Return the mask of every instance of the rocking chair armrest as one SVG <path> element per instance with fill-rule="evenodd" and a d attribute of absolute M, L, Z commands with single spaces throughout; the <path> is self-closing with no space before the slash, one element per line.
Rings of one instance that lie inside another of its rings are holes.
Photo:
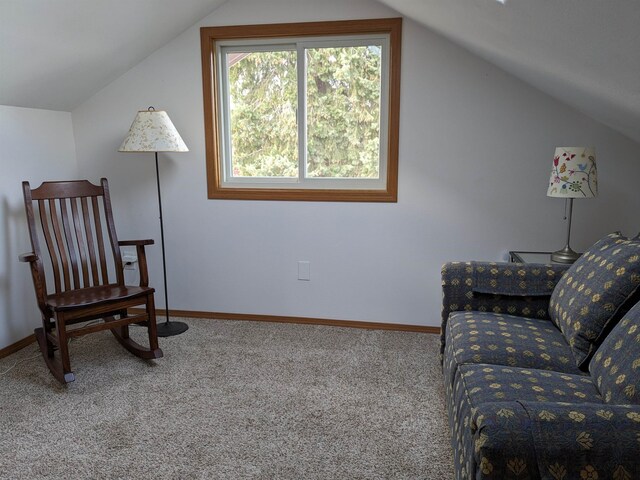
<path fill-rule="evenodd" d="M 27 252 L 29 253 L 24 253 L 19 255 L 19 261 L 22 262 L 29 262 L 29 263 L 37 261 L 38 259 L 37 255 L 33 252 Z"/>
<path fill-rule="evenodd" d="M 155 240 L 151 239 L 146 239 L 144 240 L 128 240 L 120 241 L 118 242 L 119 246 L 138 246 L 153 245 Z"/>
<path fill-rule="evenodd" d="M 30 268 L 38 305 L 43 314 L 48 310 L 45 301 L 47 293 L 46 280 L 43 265 L 40 257 L 33 252 L 19 254 L 19 261 L 22 262 L 29 263 Z"/>

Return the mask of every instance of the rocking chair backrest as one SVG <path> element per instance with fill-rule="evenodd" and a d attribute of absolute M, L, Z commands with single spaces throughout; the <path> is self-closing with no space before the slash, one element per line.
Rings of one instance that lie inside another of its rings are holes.
<path fill-rule="evenodd" d="M 124 285 L 122 261 L 114 224 L 107 180 L 102 178 L 100 187 L 85 180 L 53 182 L 45 182 L 39 187 L 32 190 L 28 182 L 23 182 L 23 190 L 31 243 L 33 251 L 40 260 L 40 268 L 44 268 L 44 264 L 50 263 L 56 294 L 68 291 L 94 286 L 111 284 L 109 276 L 115 274 L 115 284 Z M 43 238 L 46 245 L 50 262 L 46 261 L 41 252 L 39 238 Z M 107 241 L 110 245 L 110 249 L 104 248 Z M 43 285 L 42 292 L 47 292 L 46 285 Z"/>

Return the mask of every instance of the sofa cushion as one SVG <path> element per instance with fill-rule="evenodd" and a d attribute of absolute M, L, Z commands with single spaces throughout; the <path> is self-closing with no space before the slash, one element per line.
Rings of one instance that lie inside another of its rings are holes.
<path fill-rule="evenodd" d="M 453 375 L 458 365 L 477 363 L 540 369 L 576 374 L 583 374 L 575 365 L 571 351 L 562 334 L 556 326 L 548 320 L 528 318 L 490 312 L 472 312 L 452 312 L 447 324 L 445 366 L 449 381 L 453 380 Z"/>
<path fill-rule="evenodd" d="M 481 404 L 476 410 L 470 429 L 474 437 L 474 459 L 475 473 L 466 477 L 476 480 L 521 479 L 578 480 L 597 479 L 628 480 L 640 478 L 640 463 L 638 459 L 638 439 L 640 435 L 640 405 L 604 405 L 596 403 L 523 402 L 512 401 Z"/>
<path fill-rule="evenodd" d="M 457 478 L 475 478 L 474 474 L 478 467 L 474 458 L 474 439 L 471 431 L 472 425 L 485 406 L 498 402 L 507 402 L 513 400 L 521 402 L 585 402 L 602 404 L 603 400 L 589 376 L 575 375 L 542 370 L 481 364 L 475 365 L 460 365 L 457 369 L 452 387 L 448 389 L 446 397 L 449 420 L 452 432 L 452 442 Z"/>
<path fill-rule="evenodd" d="M 463 382 L 463 391 L 457 390 L 457 395 L 465 395 L 472 406 L 476 406 L 486 402 L 497 402 L 510 400 L 548 402 L 581 402 L 604 403 L 600 393 L 589 376 L 568 374 L 542 370 L 481 364 L 476 365 L 461 365 L 456 376 L 456 382 Z"/>
<path fill-rule="evenodd" d="M 549 313 L 552 320 L 561 330 L 571 347 L 577 365 L 581 368 L 585 368 L 596 349 L 624 311 L 630 309 L 629 300 L 634 298 L 640 286 L 640 240 L 627 239 L 618 233 L 614 233 L 607 236 L 596 243 L 575 262 L 566 272 L 555 288 L 550 300 Z"/>
<path fill-rule="evenodd" d="M 630 310 L 619 324 L 612 330 L 594 356 L 590 363 L 590 372 L 602 395 L 607 403 L 622 404 L 640 404 L 640 302 Z"/>

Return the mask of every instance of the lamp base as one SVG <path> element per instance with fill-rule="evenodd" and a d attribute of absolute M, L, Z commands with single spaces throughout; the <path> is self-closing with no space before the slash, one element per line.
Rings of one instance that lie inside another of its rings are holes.
<path fill-rule="evenodd" d="M 157 337 L 166 337 L 178 335 L 188 330 L 188 326 L 186 323 L 174 321 L 174 322 L 170 321 L 157 324 Z"/>
<path fill-rule="evenodd" d="M 560 263 L 573 263 L 581 256 L 571 249 L 569 245 L 566 245 L 563 249 L 556 251 L 551 254 L 551 260 Z"/>

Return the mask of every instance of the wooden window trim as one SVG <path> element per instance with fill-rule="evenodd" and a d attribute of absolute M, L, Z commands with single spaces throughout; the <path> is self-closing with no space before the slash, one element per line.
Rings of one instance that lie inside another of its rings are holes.
<path fill-rule="evenodd" d="M 400 76 L 402 18 L 377 19 L 254 25 L 210 27 L 201 27 L 201 42 L 207 185 L 208 199 L 268 200 L 362 202 L 397 202 L 399 130 Z M 366 34 L 381 34 L 388 34 L 390 39 L 389 57 L 389 90 L 387 164 L 386 188 L 378 190 L 316 189 L 298 189 L 237 187 L 231 188 L 222 186 L 220 135 L 217 107 L 221 104 L 217 94 L 216 41 L 232 39 L 245 39 Z"/>

